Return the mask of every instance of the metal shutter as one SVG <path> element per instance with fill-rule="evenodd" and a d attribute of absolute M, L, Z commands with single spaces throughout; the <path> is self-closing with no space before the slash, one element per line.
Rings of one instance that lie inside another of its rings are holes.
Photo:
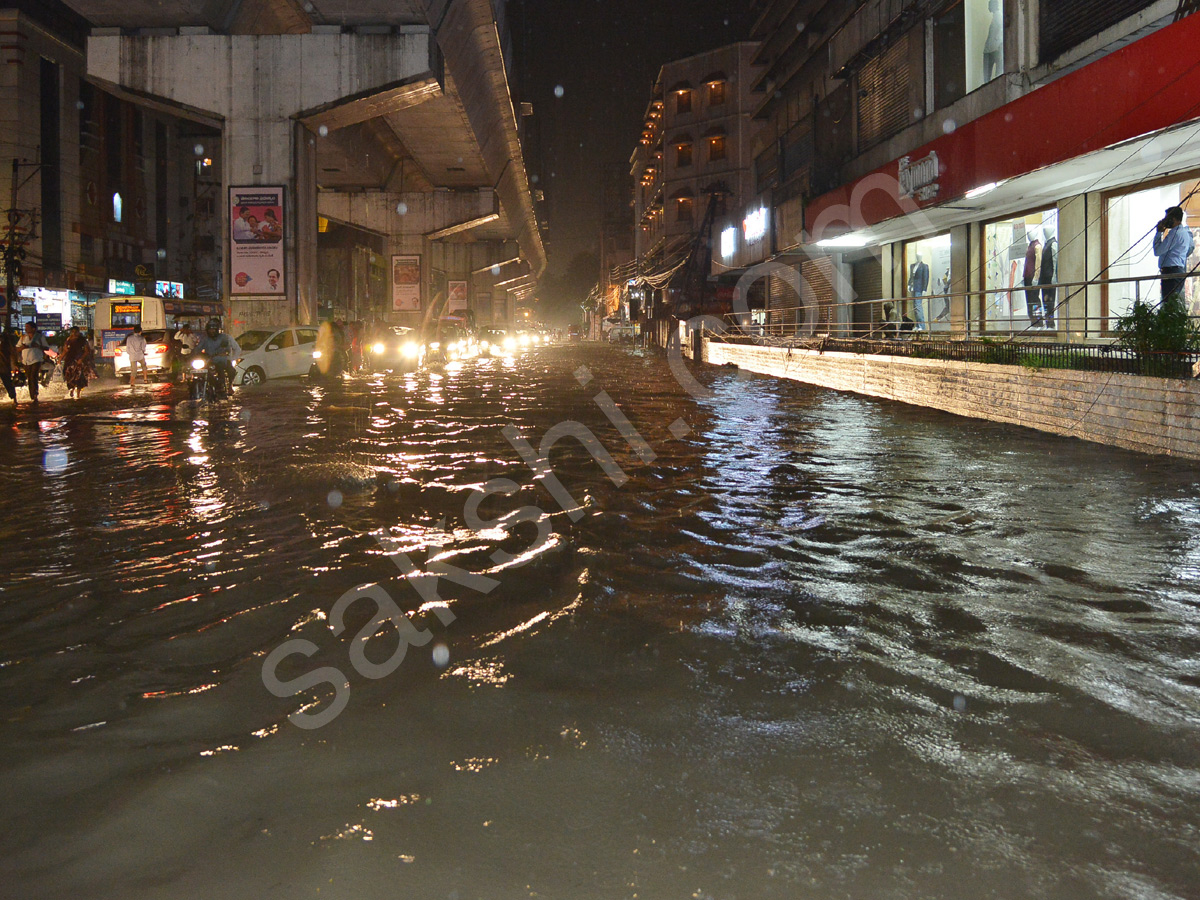
<path fill-rule="evenodd" d="M 837 331 L 838 318 L 835 293 L 833 285 L 833 261 L 830 256 L 817 259 L 807 260 L 801 264 L 802 286 L 805 292 L 804 305 L 807 310 L 815 310 L 814 331 L 818 333 L 829 333 Z"/>
<path fill-rule="evenodd" d="M 788 280 L 773 272 L 768 277 L 767 318 L 770 333 L 777 334 L 791 330 L 787 326 L 803 321 L 803 311 L 799 309 L 801 300 Z"/>
<path fill-rule="evenodd" d="M 1074 0 L 1070 2 L 1045 0 L 1041 3 L 1040 40 L 1040 62 L 1049 63 L 1071 48 L 1152 4 L 1152 0 Z"/>
<path fill-rule="evenodd" d="M 909 93 L 911 72 L 910 61 L 910 42 L 914 33 L 910 30 L 897 38 L 893 44 L 865 63 L 859 71 L 859 89 L 858 120 L 860 151 L 900 132 L 912 121 L 912 111 L 909 107 Z"/>
<path fill-rule="evenodd" d="M 852 278 L 855 295 L 855 304 L 850 318 L 854 325 L 853 331 L 858 334 L 866 334 L 873 330 L 881 318 L 880 304 L 876 302 L 869 303 L 864 301 L 878 301 L 882 299 L 882 269 L 881 260 L 876 257 L 869 257 L 852 263 Z"/>

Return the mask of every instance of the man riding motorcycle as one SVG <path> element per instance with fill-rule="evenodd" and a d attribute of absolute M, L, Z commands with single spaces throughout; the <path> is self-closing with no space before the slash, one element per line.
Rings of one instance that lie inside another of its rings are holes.
<path fill-rule="evenodd" d="M 241 356 L 241 348 L 234 339 L 222 331 L 217 320 L 213 319 L 207 323 L 204 336 L 196 346 L 195 353 L 207 357 L 224 382 L 225 393 L 228 394 L 233 382 L 234 370 L 234 361 Z"/>

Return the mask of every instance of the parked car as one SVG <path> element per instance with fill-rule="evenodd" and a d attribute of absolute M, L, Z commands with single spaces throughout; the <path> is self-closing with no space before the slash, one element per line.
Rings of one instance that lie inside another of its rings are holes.
<path fill-rule="evenodd" d="M 386 328 L 372 340 L 364 345 L 363 358 L 363 367 L 365 372 L 411 372 L 419 368 L 424 360 L 425 348 L 416 329 L 400 326 Z"/>
<path fill-rule="evenodd" d="M 167 357 L 168 349 L 167 334 L 165 330 L 144 331 L 142 335 L 145 339 L 147 344 L 145 354 L 147 372 L 151 375 L 157 375 L 166 374 L 168 364 Z M 126 346 L 126 339 L 122 339 L 113 356 L 115 374 L 120 378 L 130 374 L 130 364 Z"/>
<path fill-rule="evenodd" d="M 267 379 L 305 375 L 311 369 L 317 337 L 317 328 L 308 326 L 289 327 L 277 329 L 258 329 L 245 332 L 236 338 L 242 352 L 235 364 L 234 385 L 257 386 Z"/>

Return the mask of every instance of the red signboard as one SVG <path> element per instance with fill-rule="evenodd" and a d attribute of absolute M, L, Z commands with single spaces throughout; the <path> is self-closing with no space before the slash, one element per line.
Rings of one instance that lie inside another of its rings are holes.
<path fill-rule="evenodd" d="M 1089 64 L 968 123 L 853 182 L 812 200 L 805 212 L 805 227 L 813 240 L 873 224 L 960 197 L 976 187 L 1014 177 L 1200 117 L 1200 95 L 1196 90 L 1196 48 L 1200 46 L 1200 15 L 1193 15 L 1160 29 Z M 936 191 L 924 178 L 911 175 L 914 166 L 928 166 L 931 155 L 936 164 Z M 913 191 L 902 197 L 901 180 Z"/>

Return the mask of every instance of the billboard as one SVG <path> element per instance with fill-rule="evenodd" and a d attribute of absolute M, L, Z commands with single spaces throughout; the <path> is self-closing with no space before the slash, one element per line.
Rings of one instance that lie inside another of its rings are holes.
<path fill-rule="evenodd" d="M 284 186 L 248 186 L 229 188 L 230 262 L 230 295 L 237 296 L 275 297 L 281 299 L 285 296 L 284 263 Z"/>
<path fill-rule="evenodd" d="M 421 271 L 419 255 L 403 256 L 397 255 L 392 257 L 392 275 L 393 297 L 392 308 L 394 312 L 412 312 L 421 310 Z"/>
<path fill-rule="evenodd" d="M 465 281 L 448 281 L 448 291 L 447 312 L 452 313 L 459 311 L 464 311 L 468 309 L 468 283 Z"/>
<path fill-rule="evenodd" d="M 176 299 L 183 299 L 183 284 L 178 282 L 156 280 L 155 295 L 163 298 Z"/>

